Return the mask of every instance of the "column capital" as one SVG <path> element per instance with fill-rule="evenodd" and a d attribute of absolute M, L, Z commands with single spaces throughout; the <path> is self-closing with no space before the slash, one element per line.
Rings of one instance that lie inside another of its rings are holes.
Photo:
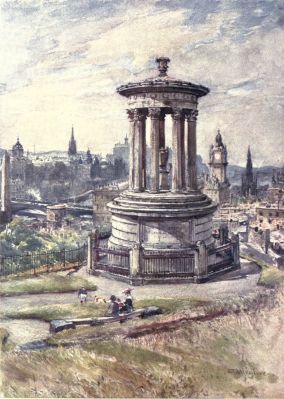
<path fill-rule="evenodd" d="M 151 119 L 160 119 L 161 113 L 161 108 L 149 108 L 148 110 L 148 114 Z"/>
<path fill-rule="evenodd" d="M 137 109 L 135 109 L 134 112 L 134 120 L 137 121 L 144 121 L 146 119 L 146 115 L 145 110 Z"/>
<path fill-rule="evenodd" d="M 134 110 L 132 109 L 128 109 L 126 110 L 128 118 L 130 121 L 133 121 L 134 117 Z"/>
<path fill-rule="evenodd" d="M 191 110 L 186 110 L 185 112 L 185 116 L 188 122 L 195 122 L 197 119 L 198 114 L 198 110 L 194 110 L 190 109 Z"/>
<path fill-rule="evenodd" d="M 182 109 L 177 108 L 173 108 L 171 116 L 172 116 L 173 120 L 181 120 L 183 117 L 183 113 Z"/>

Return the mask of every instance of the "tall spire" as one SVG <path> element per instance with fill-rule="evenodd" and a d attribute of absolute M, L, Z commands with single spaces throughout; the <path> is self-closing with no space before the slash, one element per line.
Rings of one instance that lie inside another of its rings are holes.
<path fill-rule="evenodd" d="M 86 153 L 86 160 L 87 164 L 92 164 L 93 160 L 90 149 L 88 148 L 87 152 Z"/>
<path fill-rule="evenodd" d="M 251 154 L 250 145 L 248 148 L 247 156 L 246 171 L 247 177 L 253 175 L 253 167 Z"/>
<path fill-rule="evenodd" d="M 77 146 L 76 141 L 74 135 L 74 128 L 72 124 L 71 135 L 71 137 L 69 142 L 68 155 L 70 156 L 74 155 L 77 155 Z"/>

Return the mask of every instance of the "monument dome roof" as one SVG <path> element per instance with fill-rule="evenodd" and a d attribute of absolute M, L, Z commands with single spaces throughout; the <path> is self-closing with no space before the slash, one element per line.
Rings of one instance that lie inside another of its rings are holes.
<path fill-rule="evenodd" d="M 138 82 L 131 82 L 127 84 L 119 86 L 117 89 L 117 92 L 122 95 L 128 97 L 134 94 L 143 93 L 164 92 L 168 92 L 185 93 L 192 94 L 198 97 L 201 97 L 209 93 L 210 89 L 202 85 L 197 84 L 172 77 L 167 75 L 168 64 L 170 61 L 170 59 L 166 57 L 162 57 L 155 59 L 158 65 L 158 69 L 159 73 L 158 76 L 151 77 Z"/>

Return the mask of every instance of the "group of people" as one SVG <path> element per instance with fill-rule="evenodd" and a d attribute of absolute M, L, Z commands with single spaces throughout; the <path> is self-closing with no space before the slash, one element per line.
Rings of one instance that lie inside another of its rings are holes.
<path fill-rule="evenodd" d="M 132 292 L 133 288 L 128 288 L 122 292 L 125 296 L 125 298 L 123 302 L 119 297 L 118 299 L 115 295 L 111 295 L 110 300 L 108 307 L 107 314 L 111 316 L 115 317 L 119 316 L 120 313 L 130 313 L 134 310 L 133 305 L 133 299 Z"/>
<path fill-rule="evenodd" d="M 130 313 L 134 310 L 133 305 L 133 298 L 132 294 L 133 288 L 127 288 L 122 292 L 125 296 L 124 300 L 122 300 L 114 295 L 111 295 L 108 302 L 107 315 L 115 317 L 119 316 L 119 314 L 124 313 Z M 87 290 L 83 287 L 78 291 L 78 297 L 80 301 L 81 305 L 82 304 L 87 302 L 88 293 Z"/>

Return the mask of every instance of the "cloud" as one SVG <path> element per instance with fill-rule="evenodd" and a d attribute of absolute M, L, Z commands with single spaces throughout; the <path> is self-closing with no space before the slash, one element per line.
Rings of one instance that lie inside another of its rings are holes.
<path fill-rule="evenodd" d="M 73 122 L 80 149 L 90 147 L 95 151 L 109 152 L 115 141 L 123 137 L 129 128 L 124 110 L 127 106 L 125 99 L 119 97 L 115 91 L 117 86 L 128 81 L 138 80 L 155 74 L 155 57 L 161 55 L 168 55 L 172 60 L 168 74 L 187 80 L 203 83 L 211 88 L 211 93 L 200 101 L 200 113 L 198 129 L 199 151 L 206 159 L 209 145 L 214 138 L 217 127 L 224 131 L 224 139 L 228 145 L 231 163 L 244 163 L 247 145 L 252 144 L 256 162 L 274 163 L 281 159 L 281 130 L 283 123 L 283 53 L 284 39 L 279 20 L 282 14 L 281 1 L 241 0 L 203 1 L 183 0 L 179 2 L 163 1 L 104 1 L 82 0 L 30 1 L 12 0 L 4 4 L 0 32 L 0 56 L 4 61 L 0 69 L 0 81 L 6 85 L 0 99 L 0 127 L 3 132 L 2 146 L 10 146 L 19 133 L 26 148 L 36 143 L 38 149 L 66 148 L 70 133 L 70 127 Z"/>

